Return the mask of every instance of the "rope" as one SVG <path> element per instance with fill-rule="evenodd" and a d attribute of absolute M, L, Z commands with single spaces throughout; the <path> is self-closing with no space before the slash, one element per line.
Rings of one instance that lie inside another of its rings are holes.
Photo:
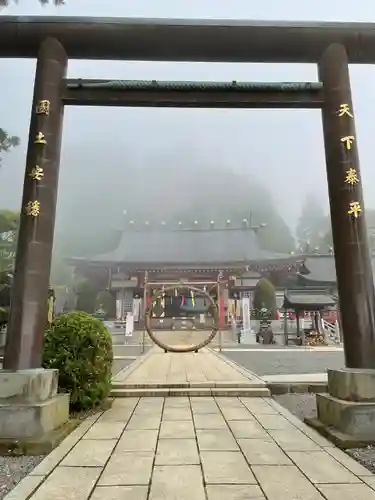
<path fill-rule="evenodd" d="M 246 92 L 251 91 L 289 92 L 312 91 L 320 91 L 323 87 L 322 83 L 318 82 L 223 82 L 163 81 L 127 80 L 113 80 L 98 82 L 88 82 L 83 80 L 72 83 L 68 81 L 67 89 L 92 89 L 115 90 L 129 90 L 160 91 L 164 90 L 169 91 L 205 91 L 209 92 L 216 91 L 242 91 Z"/>

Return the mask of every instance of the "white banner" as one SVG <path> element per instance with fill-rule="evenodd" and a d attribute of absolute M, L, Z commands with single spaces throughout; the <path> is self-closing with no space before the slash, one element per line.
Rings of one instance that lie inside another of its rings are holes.
<path fill-rule="evenodd" d="M 243 297 L 242 300 L 242 311 L 243 331 L 245 332 L 249 332 L 251 331 L 251 327 L 250 306 L 250 298 L 248 297 Z"/>
<path fill-rule="evenodd" d="M 139 298 L 135 298 L 133 301 L 133 313 L 134 321 L 137 322 L 139 321 L 140 313 L 141 299 Z"/>
<path fill-rule="evenodd" d="M 128 337 L 133 335 L 134 327 L 134 319 L 133 314 L 128 312 L 127 314 L 126 312 L 126 321 L 125 332 L 125 336 Z"/>
<path fill-rule="evenodd" d="M 122 301 L 121 299 L 117 299 L 116 302 L 116 318 L 117 320 L 121 320 L 122 314 Z"/>

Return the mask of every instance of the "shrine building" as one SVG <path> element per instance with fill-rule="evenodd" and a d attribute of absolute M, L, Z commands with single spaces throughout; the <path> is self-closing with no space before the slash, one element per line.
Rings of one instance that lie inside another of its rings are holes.
<path fill-rule="evenodd" d="M 84 258 L 71 257 L 69 261 L 79 274 L 95 282 L 100 289 L 108 289 L 116 301 L 116 315 L 119 320 L 128 312 L 133 312 L 135 316 L 141 317 L 144 303 L 154 290 L 181 282 L 207 290 L 216 298 L 220 293 L 221 315 L 223 321 L 228 322 L 228 311 L 235 306 L 229 302 L 238 300 L 245 296 L 249 297 L 261 277 L 266 276 L 275 284 L 283 283 L 296 274 L 304 259 L 300 256 L 270 252 L 261 248 L 258 237 L 261 226 L 250 227 L 246 220 L 239 224 L 235 224 L 228 220 L 220 224 L 213 221 L 205 225 L 193 221 L 188 228 L 186 223 L 179 222 L 173 227 L 164 223 L 153 225 L 149 223 L 137 224 L 133 221 L 128 222 L 118 245 L 113 251 Z M 158 313 L 164 318 L 183 314 L 193 303 L 203 299 L 186 296 L 182 300 L 179 293 L 169 293 L 176 298 L 164 301 L 163 310 Z M 139 311 L 134 312 L 134 303 Z"/>

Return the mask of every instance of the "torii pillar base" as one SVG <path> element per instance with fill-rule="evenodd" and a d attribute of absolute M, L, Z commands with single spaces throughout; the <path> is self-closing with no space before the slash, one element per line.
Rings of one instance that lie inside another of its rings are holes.
<path fill-rule="evenodd" d="M 349 369 L 345 368 L 340 370 L 328 370 L 328 394 L 316 394 L 317 418 L 310 418 L 305 420 L 307 424 L 313 427 L 336 445 L 342 449 L 364 447 L 375 444 L 375 370 Z"/>
<path fill-rule="evenodd" d="M 48 453 L 64 439 L 77 424 L 77 421 L 69 421 L 69 394 L 57 394 L 58 370 L 41 369 L 36 369 L 13 371 L 0 370 L 0 455 L 40 455 Z"/>

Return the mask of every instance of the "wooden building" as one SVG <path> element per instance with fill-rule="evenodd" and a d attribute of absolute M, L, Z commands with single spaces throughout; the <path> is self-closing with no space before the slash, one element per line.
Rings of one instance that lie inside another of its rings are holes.
<path fill-rule="evenodd" d="M 70 262 L 80 274 L 96 282 L 99 289 L 109 289 L 117 303 L 117 319 L 123 318 L 126 313 L 132 311 L 136 318 L 141 318 L 146 295 L 168 283 L 172 285 L 182 281 L 192 285 L 199 283 L 202 289 L 207 282 L 207 287 L 213 295 L 220 294 L 221 314 L 222 320 L 227 316 L 228 302 L 250 294 L 261 276 L 267 276 L 274 282 L 287 280 L 288 276 L 294 276 L 303 262 L 303 256 L 295 256 L 264 251 L 260 246 L 257 234 L 259 228 L 249 227 L 245 220 L 241 225 L 234 226 L 229 220 L 220 225 L 213 222 L 204 226 L 195 221 L 188 227 L 180 222 L 174 228 L 165 224 L 153 225 L 145 223 L 140 226 L 130 221 L 123 233 L 118 247 L 110 252 L 85 258 L 69 258 Z M 164 317 L 178 314 L 175 307 L 170 307 L 169 312 L 164 307 Z M 181 310 L 181 314 L 189 308 L 190 295 L 183 300 L 185 306 Z"/>

